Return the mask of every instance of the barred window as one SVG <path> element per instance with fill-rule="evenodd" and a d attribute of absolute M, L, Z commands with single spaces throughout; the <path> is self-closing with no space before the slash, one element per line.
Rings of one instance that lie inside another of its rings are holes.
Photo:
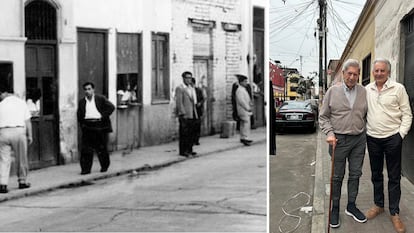
<path fill-rule="evenodd" d="M 56 40 L 57 36 L 56 31 L 56 12 L 55 8 L 45 1 L 34 1 L 30 3 L 25 7 L 25 33 L 26 37 L 30 40 Z"/>

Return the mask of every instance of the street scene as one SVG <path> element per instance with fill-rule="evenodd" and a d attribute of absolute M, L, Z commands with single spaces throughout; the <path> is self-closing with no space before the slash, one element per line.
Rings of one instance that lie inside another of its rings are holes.
<path fill-rule="evenodd" d="M 413 144 L 414 130 L 412 130 L 414 85 L 412 77 L 413 67 L 414 18 L 412 1 L 346 1 L 324 0 L 314 1 L 270 0 L 269 54 L 270 82 L 271 87 L 269 95 L 271 106 L 269 113 L 274 120 L 271 126 L 271 142 L 275 139 L 275 150 L 270 145 L 270 219 L 269 228 L 271 232 L 394 232 L 400 233 L 414 232 L 412 205 L 414 182 Z M 288 175 L 294 184 L 284 184 Z"/>
<path fill-rule="evenodd" d="M 268 55 L 268 0 L 233 1 L 201 0 L 160 0 L 146 1 L 124 0 L 24 0 L 20 1 L 0 1 L 0 11 L 9 23 L 0 25 L 0 206 L 9 215 L 0 215 L 2 224 L 0 231 L 180 231 L 238 231 L 265 232 L 267 228 L 267 209 L 266 111 L 265 78 L 268 73 L 267 59 Z"/>
<path fill-rule="evenodd" d="M 249 147 L 241 147 L 220 152 L 215 152 L 151 171 L 133 172 L 111 178 L 92 181 L 88 181 L 79 187 L 69 187 L 50 192 L 0 203 L 0 211 L 8 214 L 1 214 L 0 219 L 2 224 L 1 231 L 51 231 L 55 232 L 74 231 L 78 232 L 93 231 L 104 232 L 125 231 L 146 232 L 152 231 L 163 232 L 171 231 L 182 232 L 201 232 L 205 231 L 218 232 L 266 232 L 266 164 L 265 141 L 262 137 L 262 141 Z M 206 144 L 205 139 L 200 142 Z"/>
<path fill-rule="evenodd" d="M 73 175 L 79 168 L 79 164 L 71 164 L 32 171 L 29 177 L 33 187 L 28 189 L 17 189 L 16 185 L 10 185 L 10 192 L 0 196 L 0 208 L 7 208 L 8 213 L 16 211 L 14 215 L 1 215 L 2 222 L 10 224 L 7 231 L 70 231 L 98 231 L 106 229 L 112 231 L 208 231 L 214 226 L 216 231 L 240 231 L 244 228 L 256 232 L 266 232 L 266 169 L 265 142 L 265 128 L 253 129 L 251 137 L 254 141 L 250 147 L 243 146 L 236 137 L 222 138 L 218 135 L 200 138 L 199 156 L 190 159 L 177 156 L 176 142 L 135 150 L 129 154 L 115 153 L 111 155 L 112 162 L 111 169 L 106 173 L 99 173 L 99 168 L 95 166 L 90 175 Z M 127 211 L 126 218 L 134 217 L 138 221 L 130 224 L 125 222 L 105 225 L 112 217 Z M 221 219 L 228 219 L 221 225 L 213 225 Z M 148 212 L 157 213 L 151 221 Z M 23 219 L 18 218 L 23 212 L 27 213 Z M 25 207 L 17 203 L 31 203 Z M 32 211 L 34 206 L 38 207 L 40 211 Z M 87 216 L 93 216 L 90 221 Z M 217 213 L 221 217 L 214 217 Z M 97 213 L 96 219 L 94 214 L 88 213 Z M 157 216 L 163 216 L 162 220 Z M 39 223 L 45 224 L 39 227 Z M 204 217 L 194 217 L 200 215 Z M 76 224 L 72 221 L 76 219 Z"/>

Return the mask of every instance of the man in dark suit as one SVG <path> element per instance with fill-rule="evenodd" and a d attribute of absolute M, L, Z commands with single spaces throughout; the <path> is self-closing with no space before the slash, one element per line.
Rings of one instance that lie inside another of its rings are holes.
<path fill-rule="evenodd" d="M 85 97 L 79 101 L 77 115 L 82 132 L 82 144 L 80 161 L 81 171 L 81 175 L 89 174 L 91 171 L 93 160 L 93 154 L 96 150 L 101 167 L 101 172 L 106 172 L 110 164 L 109 154 L 107 149 L 108 133 L 112 132 L 112 128 L 110 118 L 109 118 L 115 108 L 113 104 L 104 96 L 94 93 L 94 84 L 90 82 L 86 82 L 83 86 Z"/>
<path fill-rule="evenodd" d="M 192 147 L 194 143 L 194 133 L 195 123 L 198 118 L 196 108 L 197 100 L 195 90 L 192 86 L 192 73 L 188 71 L 182 72 L 183 83 L 176 88 L 176 107 L 177 115 L 179 119 L 179 154 L 186 157 L 190 157 L 196 155 L 196 151 L 194 153 Z"/>
<path fill-rule="evenodd" d="M 196 81 L 194 77 L 192 79 L 192 85 L 195 90 L 196 94 L 196 101 L 197 99 L 196 108 L 198 118 L 195 122 L 194 133 L 194 145 L 200 145 L 199 141 L 201 130 L 201 124 L 205 99 L 204 95 L 203 90 L 202 88 L 196 87 Z"/>

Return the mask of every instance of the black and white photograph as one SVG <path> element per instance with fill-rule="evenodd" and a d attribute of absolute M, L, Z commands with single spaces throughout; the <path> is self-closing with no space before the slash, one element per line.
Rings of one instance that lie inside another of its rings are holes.
<path fill-rule="evenodd" d="M 268 62 L 269 0 L 1 0 L 0 13 L 3 18 L 0 27 L 0 232 L 268 232 L 268 204 L 267 95 L 269 67 Z"/>

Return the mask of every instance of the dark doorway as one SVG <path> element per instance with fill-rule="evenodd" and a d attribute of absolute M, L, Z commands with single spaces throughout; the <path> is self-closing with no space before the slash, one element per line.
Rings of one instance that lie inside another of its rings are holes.
<path fill-rule="evenodd" d="M 108 97 L 107 80 L 107 31 L 102 30 L 78 28 L 77 34 L 78 40 L 78 100 L 84 97 L 83 84 L 86 82 L 92 82 L 95 86 L 95 94 L 102 94 Z M 78 148 L 81 152 L 81 131 L 78 127 Z"/>
<path fill-rule="evenodd" d="M 58 120 L 58 86 L 56 69 L 57 65 L 56 46 L 57 42 L 56 29 L 56 9 L 51 5 L 45 1 L 31 1 L 25 8 L 25 34 L 28 39 L 25 46 L 26 84 L 26 97 L 27 101 L 33 103 L 33 107 L 31 108 L 33 133 L 33 142 L 29 147 L 29 156 L 30 168 L 39 168 L 58 164 L 59 143 Z"/>
<path fill-rule="evenodd" d="M 404 22 L 405 42 L 405 53 L 404 76 L 404 84 L 406 88 L 410 100 L 411 110 L 414 111 L 414 15 L 410 15 Z M 408 134 L 405 138 L 403 142 L 402 161 L 402 167 L 403 173 L 410 181 L 414 183 L 414 144 L 412 143 L 414 140 L 414 130 L 410 130 Z"/>

